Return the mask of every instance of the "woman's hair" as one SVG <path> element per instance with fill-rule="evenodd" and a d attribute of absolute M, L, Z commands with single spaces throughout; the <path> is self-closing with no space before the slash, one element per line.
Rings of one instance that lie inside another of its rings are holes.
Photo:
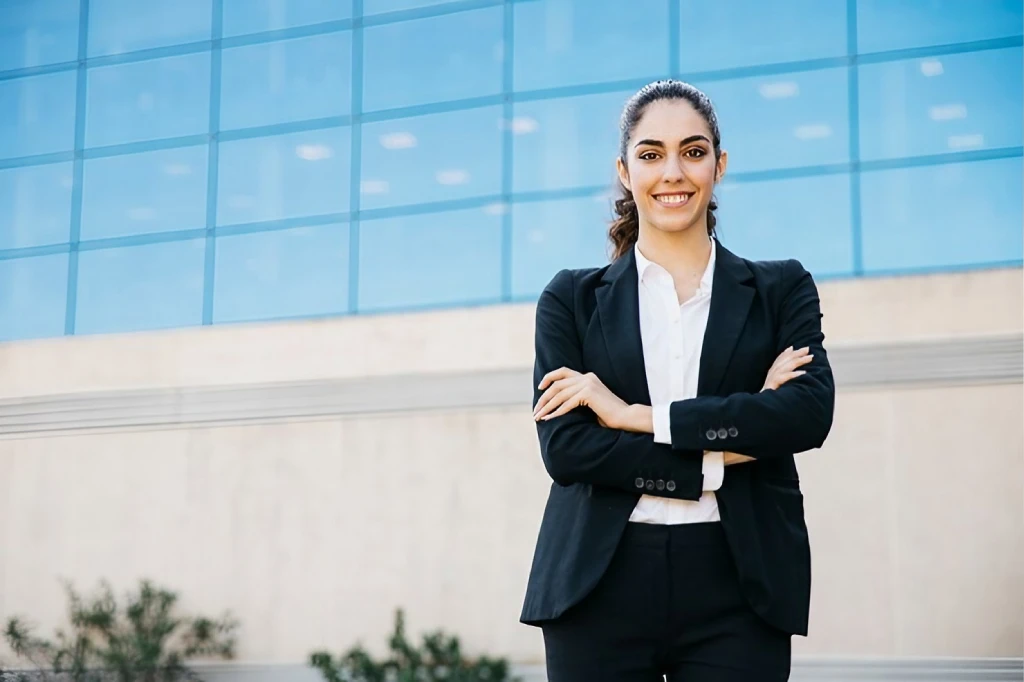
<path fill-rule="evenodd" d="M 628 142 L 641 118 L 651 103 L 662 100 L 685 100 L 702 116 L 710 129 L 716 164 L 721 157 L 721 137 L 717 117 L 710 99 L 701 91 L 689 84 L 678 80 L 659 80 L 643 87 L 626 102 L 620 120 L 620 136 L 619 155 L 623 164 L 627 164 Z M 614 203 L 615 217 L 609 229 L 609 238 L 614 248 L 613 260 L 621 256 L 636 243 L 639 231 L 638 213 L 632 193 L 617 181 L 622 195 Z M 714 212 L 718 206 L 713 196 L 707 208 L 707 228 L 709 236 L 713 236 L 716 222 Z"/>

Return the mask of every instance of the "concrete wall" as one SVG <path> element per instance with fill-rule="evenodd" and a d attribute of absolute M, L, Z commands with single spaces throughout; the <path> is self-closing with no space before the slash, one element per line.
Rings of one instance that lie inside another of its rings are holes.
<path fill-rule="evenodd" d="M 46 630 L 63 623 L 62 577 L 88 588 L 104 577 L 123 590 L 145 575 L 182 592 L 185 608 L 210 614 L 228 608 L 242 620 L 241 654 L 246 662 L 298 663 L 315 647 L 344 648 L 359 640 L 380 648 L 397 605 L 406 609 L 411 632 L 440 627 L 458 633 L 471 651 L 488 651 L 528 665 L 542 661 L 540 632 L 516 622 L 548 482 L 540 461 L 530 411 L 533 307 L 520 305 L 403 315 L 179 330 L 149 334 L 69 338 L 0 345 L 0 617 L 25 613 Z M 811 636 L 794 644 L 797 656 L 1020 657 L 1024 652 L 1024 451 L 1021 353 L 1024 307 L 1021 269 L 824 283 L 821 287 L 827 340 L 840 384 L 834 429 L 824 449 L 798 457 L 815 561 Z"/>

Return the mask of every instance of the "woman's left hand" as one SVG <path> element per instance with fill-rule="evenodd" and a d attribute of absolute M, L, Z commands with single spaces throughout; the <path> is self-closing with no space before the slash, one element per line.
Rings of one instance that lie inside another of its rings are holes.
<path fill-rule="evenodd" d="M 579 406 L 589 407 L 597 416 L 601 426 L 616 428 L 621 423 L 628 405 L 609 390 L 594 373 L 582 374 L 566 367 L 562 367 L 546 374 L 538 388 L 545 391 L 541 396 L 534 410 L 535 421 L 544 420 L 563 415 Z"/>

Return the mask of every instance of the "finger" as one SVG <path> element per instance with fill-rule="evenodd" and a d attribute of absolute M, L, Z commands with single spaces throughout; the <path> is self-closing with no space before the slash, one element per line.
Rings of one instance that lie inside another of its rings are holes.
<path fill-rule="evenodd" d="M 546 374 L 537 388 L 543 390 L 546 386 L 555 381 L 566 378 L 578 373 L 566 367 L 562 367 Z"/>
<path fill-rule="evenodd" d="M 791 380 L 802 375 L 806 374 L 806 372 L 802 370 L 796 370 L 798 371 L 788 372 L 780 376 L 780 378 L 775 388 L 777 388 L 787 383 Z"/>
<path fill-rule="evenodd" d="M 579 406 L 580 402 L 581 390 L 564 401 L 559 408 L 552 413 L 545 416 L 542 420 L 548 420 L 565 414 Z"/>
<path fill-rule="evenodd" d="M 567 378 L 558 379 L 551 383 L 541 396 L 534 410 L 534 414 L 555 395 L 567 385 L 575 381 L 575 377 L 565 377 Z"/>
<path fill-rule="evenodd" d="M 579 388 L 574 383 L 566 386 L 560 390 L 546 403 L 544 407 L 535 414 L 536 419 L 542 418 L 553 410 L 555 410 L 574 395 L 579 392 Z"/>
<path fill-rule="evenodd" d="M 807 364 L 813 360 L 813 355 L 803 355 L 805 356 L 791 358 L 781 365 L 778 369 L 783 372 L 790 372 L 797 368 Z"/>

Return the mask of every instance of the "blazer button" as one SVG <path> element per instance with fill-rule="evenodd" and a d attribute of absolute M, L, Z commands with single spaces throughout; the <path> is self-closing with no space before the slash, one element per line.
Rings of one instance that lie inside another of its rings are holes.
<path fill-rule="evenodd" d="M 717 435 L 719 439 L 724 439 L 728 437 L 730 435 L 728 431 L 724 428 L 720 428 L 717 432 Z"/>
<path fill-rule="evenodd" d="M 656 487 L 658 491 L 664 490 L 665 486 L 665 482 L 662 480 L 657 480 L 656 483 Z"/>
<path fill-rule="evenodd" d="M 672 492 L 676 490 L 676 485 L 674 481 L 670 480 L 666 483 L 666 489 L 670 492 Z"/>
<path fill-rule="evenodd" d="M 737 428 L 735 427 L 730 427 L 728 430 L 728 435 L 733 438 L 737 437 L 739 432 Z"/>
<path fill-rule="evenodd" d="M 717 437 L 717 432 L 713 429 L 709 429 L 706 433 L 705 435 L 707 439 L 708 440 L 712 441 L 716 439 Z"/>
<path fill-rule="evenodd" d="M 650 491 L 654 489 L 655 485 L 654 481 L 652 480 L 647 480 L 646 483 L 646 489 Z"/>
<path fill-rule="evenodd" d="M 635 484 L 636 488 L 641 489 L 645 488 L 644 487 L 644 479 L 641 477 L 639 477 L 635 479 Z"/>

